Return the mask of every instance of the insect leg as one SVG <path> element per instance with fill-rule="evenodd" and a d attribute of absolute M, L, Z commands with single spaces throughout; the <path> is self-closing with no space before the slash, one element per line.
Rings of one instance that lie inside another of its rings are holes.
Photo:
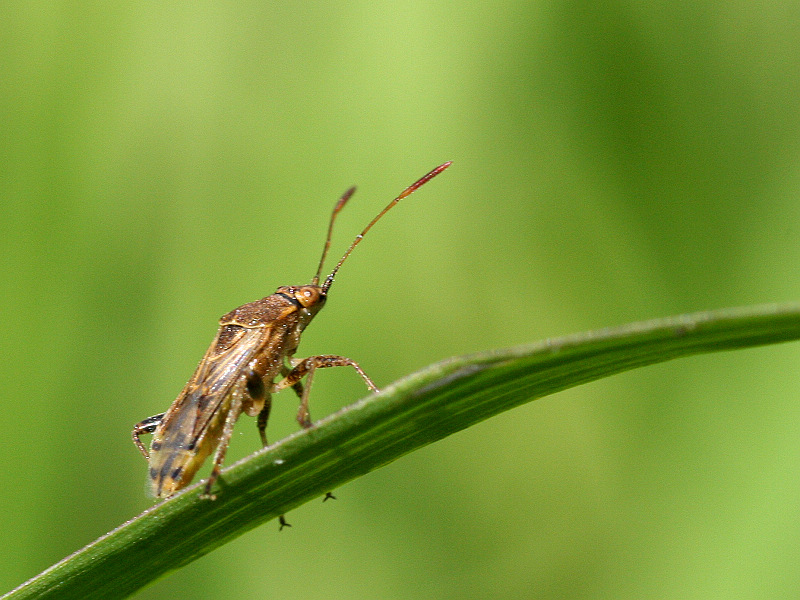
<path fill-rule="evenodd" d="M 271 408 L 271 396 L 266 390 L 263 379 L 254 371 L 250 370 L 245 377 L 247 395 L 256 403 L 263 402 L 263 405 L 257 416 L 257 426 L 264 448 L 268 445 L 266 434 L 266 428 Z M 245 408 L 246 412 L 251 413 Z"/>
<path fill-rule="evenodd" d="M 289 366 L 283 365 L 280 372 L 284 378 L 290 375 L 294 368 L 305 362 L 306 359 L 300 359 L 288 358 Z M 304 392 L 304 384 L 299 379 L 291 385 L 292 388 L 300 399 L 302 399 Z M 280 389 L 283 389 L 287 386 L 283 385 Z"/>
<path fill-rule="evenodd" d="M 219 475 L 232 434 L 234 426 L 242 410 L 242 398 L 243 390 L 238 386 L 232 392 L 231 404 L 229 411 L 226 417 L 223 429 L 214 457 L 213 467 L 206 483 L 204 492 L 202 498 L 211 500 L 215 500 L 216 496 L 210 492 Z"/>
<path fill-rule="evenodd" d="M 271 394 L 266 394 L 264 401 L 264 405 L 257 418 L 257 425 L 263 446 L 268 446 L 268 443 L 266 435 L 266 428 L 271 408 Z"/>
<path fill-rule="evenodd" d="M 149 454 L 145 446 L 141 441 L 140 436 L 143 434 L 152 434 L 161 422 L 165 414 L 166 413 L 160 413 L 144 420 L 135 425 L 132 434 L 133 441 L 142 453 L 145 458 L 149 460 Z"/>
<path fill-rule="evenodd" d="M 313 378 L 316 368 L 313 363 L 308 369 L 306 380 L 306 387 L 300 398 L 300 404 L 296 418 L 298 423 L 304 428 L 308 429 L 312 425 L 309 408 L 309 394 L 313 380 Z"/>
<path fill-rule="evenodd" d="M 377 387 L 356 362 L 348 358 L 335 355 L 320 355 L 310 357 L 298 362 L 285 378 L 273 386 L 275 391 L 289 387 L 294 387 L 306 375 L 306 388 L 302 391 L 300 407 L 298 411 L 297 419 L 302 427 L 307 428 L 311 426 L 308 404 L 308 398 L 314 372 L 318 368 L 325 368 L 343 366 L 352 366 L 365 382 L 369 389 L 375 392 L 379 391 Z"/>

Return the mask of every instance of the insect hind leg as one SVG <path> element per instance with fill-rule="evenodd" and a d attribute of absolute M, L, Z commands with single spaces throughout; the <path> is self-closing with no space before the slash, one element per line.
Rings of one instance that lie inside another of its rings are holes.
<path fill-rule="evenodd" d="M 320 355 L 307 358 L 296 363 L 293 369 L 286 374 L 285 378 L 274 386 L 273 391 L 277 391 L 289 387 L 293 387 L 300 397 L 301 401 L 297 416 L 298 423 L 304 428 L 311 428 L 311 422 L 308 405 L 309 392 L 316 369 L 343 366 L 351 366 L 356 370 L 371 391 L 378 392 L 378 388 L 366 374 L 358 363 L 348 358 L 336 355 Z M 306 377 L 306 386 L 298 391 L 297 386 L 303 377 Z"/>
<path fill-rule="evenodd" d="M 164 416 L 167 413 L 161 413 L 143 420 L 135 425 L 132 433 L 132 437 L 135 444 L 139 449 L 147 460 L 149 460 L 149 453 L 139 437 L 143 434 L 153 434 L 162 421 Z"/>

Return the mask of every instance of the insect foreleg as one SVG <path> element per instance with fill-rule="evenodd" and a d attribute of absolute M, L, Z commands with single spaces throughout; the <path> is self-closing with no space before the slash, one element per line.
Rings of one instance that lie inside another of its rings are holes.
<path fill-rule="evenodd" d="M 210 492 L 219 475 L 232 434 L 234 426 L 242 411 L 242 397 L 243 391 L 239 385 L 232 391 L 231 404 L 229 410 L 226 416 L 223 428 L 214 457 L 213 467 L 205 486 L 205 490 L 201 497 L 211 500 L 215 500 L 216 496 Z"/>
<path fill-rule="evenodd" d="M 141 441 L 140 436 L 143 434 L 152 434 L 160 424 L 164 417 L 165 413 L 160 413 L 160 414 L 152 416 L 142 421 L 135 425 L 132 434 L 133 441 L 142 453 L 145 458 L 149 460 L 149 454 L 145 446 Z"/>
<path fill-rule="evenodd" d="M 320 355 L 307 358 L 296 363 L 293 369 L 288 373 L 284 379 L 273 386 L 273 392 L 292 386 L 297 391 L 295 387 L 303 377 L 307 376 L 305 388 L 300 395 L 301 401 L 297 416 L 297 420 L 302 427 L 307 428 L 311 427 L 311 423 L 308 405 L 308 398 L 314 373 L 317 368 L 325 368 L 343 366 L 352 366 L 365 382 L 369 389 L 375 392 L 379 391 L 377 387 L 356 362 L 348 358 L 335 355 Z"/>

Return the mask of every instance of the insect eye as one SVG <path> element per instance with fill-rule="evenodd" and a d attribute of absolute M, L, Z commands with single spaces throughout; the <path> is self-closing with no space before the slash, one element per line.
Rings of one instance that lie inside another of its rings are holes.
<path fill-rule="evenodd" d="M 309 288 L 305 288 L 298 290 L 295 296 L 300 303 L 305 307 L 309 307 L 317 303 L 319 299 L 319 293 L 315 289 Z"/>

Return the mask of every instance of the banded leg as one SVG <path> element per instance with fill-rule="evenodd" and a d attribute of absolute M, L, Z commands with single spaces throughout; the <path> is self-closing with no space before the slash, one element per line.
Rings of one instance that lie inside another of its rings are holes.
<path fill-rule="evenodd" d="M 153 434 L 162 421 L 165 413 L 160 413 L 160 414 L 152 416 L 136 424 L 132 432 L 132 437 L 135 444 L 139 449 L 147 460 L 149 460 L 149 453 L 139 437 L 143 434 Z"/>
<path fill-rule="evenodd" d="M 369 389 L 374 392 L 379 392 L 378 388 L 355 361 L 345 357 L 334 355 L 319 355 L 306 358 L 296 363 L 293 369 L 279 382 L 273 388 L 274 392 L 290 386 L 294 388 L 302 378 L 306 376 L 306 384 L 301 396 L 301 401 L 297 416 L 298 423 L 304 428 L 312 427 L 308 406 L 309 391 L 311 386 L 315 369 L 344 366 L 352 366 L 365 382 Z"/>

